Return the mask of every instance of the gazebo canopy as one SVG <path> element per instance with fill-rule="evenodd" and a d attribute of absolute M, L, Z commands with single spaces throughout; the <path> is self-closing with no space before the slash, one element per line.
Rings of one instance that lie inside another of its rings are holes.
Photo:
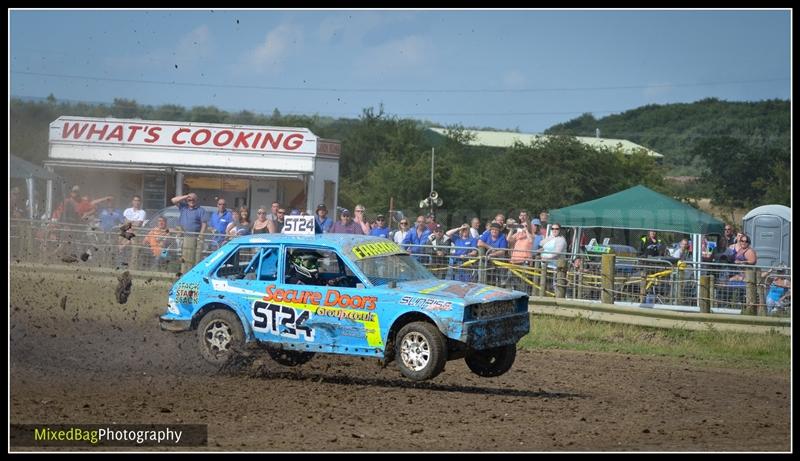
<path fill-rule="evenodd" d="M 550 211 L 549 222 L 572 227 L 594 227 L 651 230 L 667 232 L 679 232 L 689 234 L 721 234 L 725 224 L 708 214 L 652 190 L 642 185 L 639 185 L 602 198 Z"/>

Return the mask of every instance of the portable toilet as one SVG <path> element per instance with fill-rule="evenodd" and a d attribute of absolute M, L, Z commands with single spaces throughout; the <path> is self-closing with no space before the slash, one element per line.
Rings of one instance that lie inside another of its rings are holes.
<path fill-rule="evenodd" d="M 791 233 L 791 209 L 781 205 L 764 205 L 756 208 L 747 213 L 743 219 L 743 230 L 751 239 L 751 247 L 756 251 L 758 258 L 757 266 L 770 266 L 781 264 L 791 267 L 790 237 Z"/>

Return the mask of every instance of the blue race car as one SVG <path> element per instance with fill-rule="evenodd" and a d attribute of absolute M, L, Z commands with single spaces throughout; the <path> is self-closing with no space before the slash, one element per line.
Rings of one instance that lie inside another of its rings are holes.
<path fill-rule="evenodd" d="M 222 365 L 248 342 L 255 341 L 264 345 L 272 358 L 283 365 L 299 365 L 311 359 L 315 353 L 333 353 L 377 358 L 386 363 L 396 360 L 402 374 L 413 381 L 435 378 L 443 369 L 446 361 L 462 358 L 473 372 L 482 377 L 500 376 L 510 369 L 516 357 L 516 344 L 530 329 L 527 294 L 480 284 L 438 279 L 396 243 L 377 237 L 343 234 L 300 236 L 277 234 L 263 234 L 235 238 L 210 255 L 178 280 L 169 292 L 168 312 L 160 317 L 161 328 L 170 331 L 196 330 L 201 354 L 209 362 Z"/>

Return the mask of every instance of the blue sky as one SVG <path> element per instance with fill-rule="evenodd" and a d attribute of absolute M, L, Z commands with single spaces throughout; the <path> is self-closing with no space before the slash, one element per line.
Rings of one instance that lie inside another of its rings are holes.
<path fill-rule="evenodd" d="M 364 108 L 382 105 L 388 114 L 440 123 L 539 132 L 588 112 L 598 118 L 649 104 L 691 102 L 710 97 L 739 102 L 791 97 L 791 19 L 789 10 L 636 11 L 462 10 L 425 11 L 413 10 L 156 10 L 117 11 L 67 10 L 53 11 L 9 10 L 9 89 L 13 97 L 44 97 L 52 93 L 58 99 L 107 103 L 122 97 L 150 105 L 175 104 L 187 107 L 211 105 L 227 111 L 280 112 L 356 118 Z"/>

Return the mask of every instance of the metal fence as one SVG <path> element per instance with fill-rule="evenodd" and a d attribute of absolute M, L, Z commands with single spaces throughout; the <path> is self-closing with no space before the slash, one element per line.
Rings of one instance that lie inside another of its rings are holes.
<path fill-rule="evenodd" d="M 530 295 L 602 302 L 633 306 L 684 311 L 789 316 L 791 312 L 791 268 L 770 267 L 676 261 L 665 258 L 632 258 L 590 254 L 558 254 L 554 259 L 544 260 L 537 252 L 513 253 L 514 257 L 487 257 L 481 248 L 477 256 L 459 255 L 476 249 L 468 248 L 415 245 L 412 255 L 439 278 L 467 282 L 479 282 L 526 292 Z M 228 238 L 224 235 L 171 232 L 165 235 L 148 235 L 141 229 L 133 229 L 133 236 L 122 237 L 118 228 L 109 233 L 86 225 L 70 225 L 47 221 L 10 220 L 11 257 L 19 261 L 52 264 L 78 263 L 93 266 L 182 273 L 219 247 Z"/>

